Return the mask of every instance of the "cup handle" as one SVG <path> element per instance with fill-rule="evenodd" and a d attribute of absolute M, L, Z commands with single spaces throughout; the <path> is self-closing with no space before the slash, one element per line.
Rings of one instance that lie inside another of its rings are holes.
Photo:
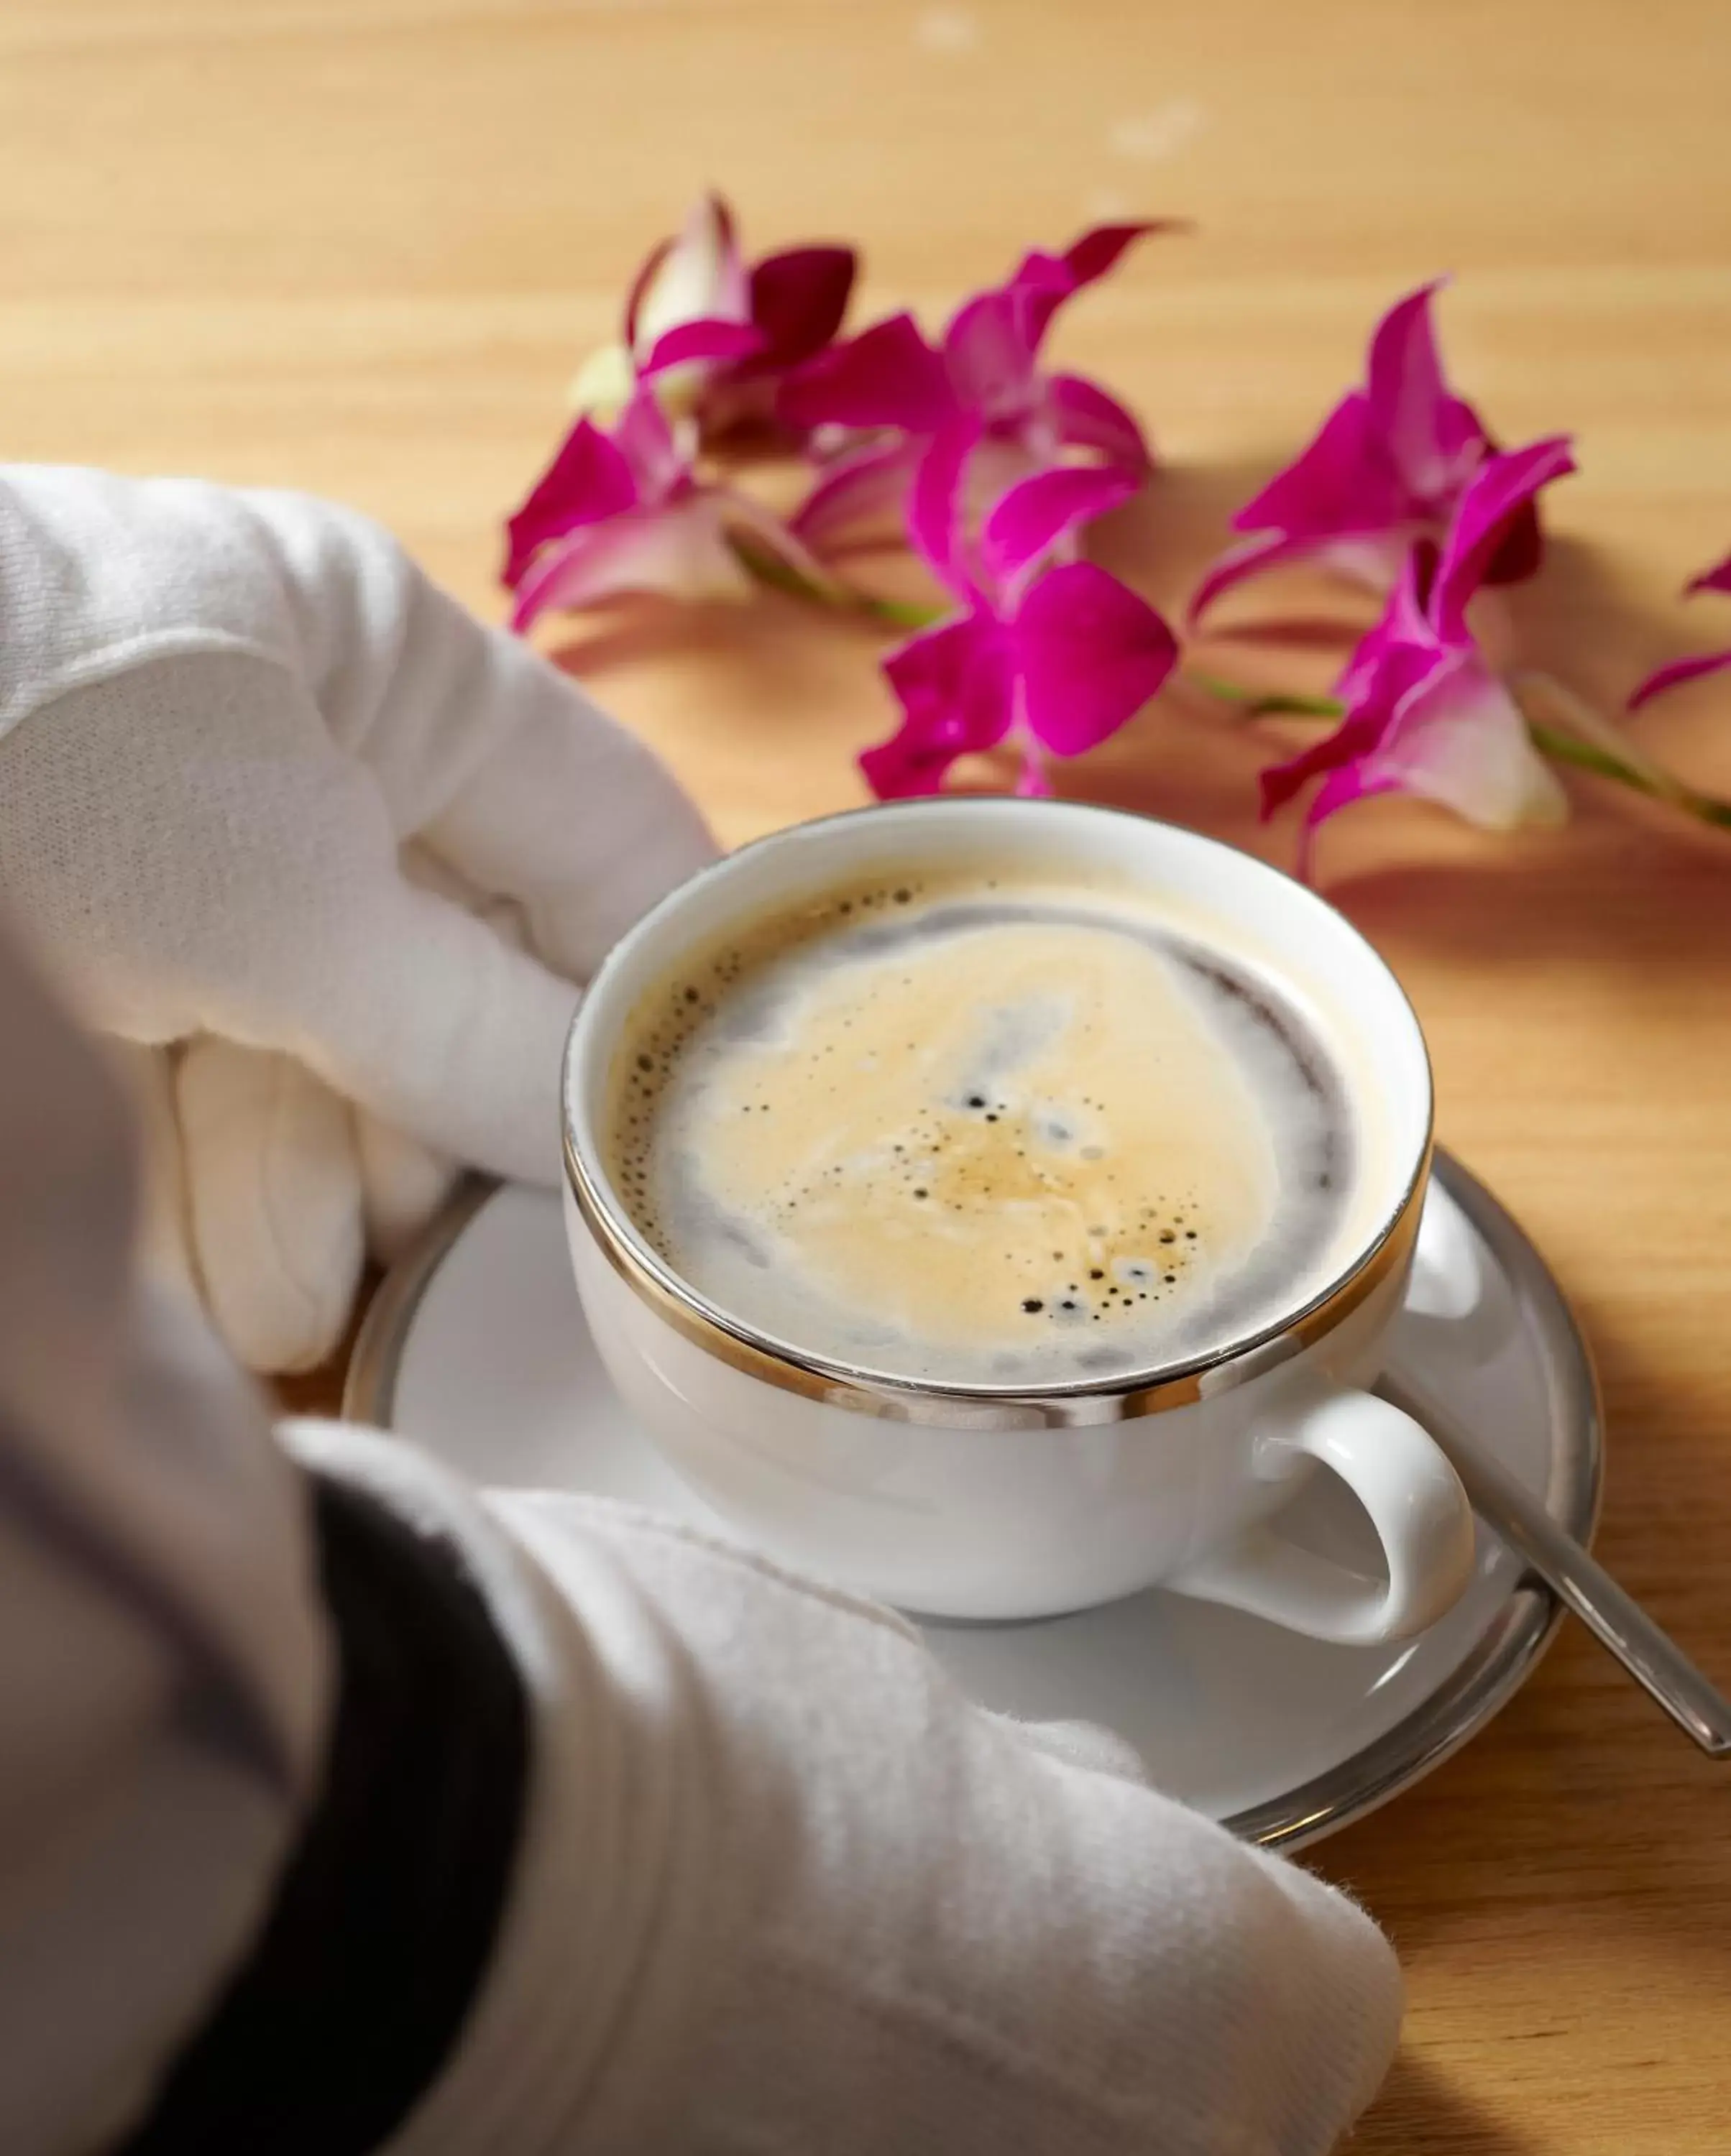
<path fill-rule="evenodd" d="M 1257 1436 L 1258 1455 L 1295 1450 L 1313 1456 L 1348 1485 L 1364 1507 L 1382 1544 L 1388 1580 L 1373 1580 L 1282 1539 L 1268 1522 L 1258 1522 L 1206 1554 L 1167 1583 L 1181 1592 L 1233 1606 L 1313 1636 L 1349 1645 L 1403 1640 L 1426 1628 L 1457 1599 L 1472 1576 L 1475 1532 L 1470 1503 L 1452 1467 L 1420 1424 L 1390 1403 L 1361 1391 L 1315 1387 L 1287 1419 Z"/>

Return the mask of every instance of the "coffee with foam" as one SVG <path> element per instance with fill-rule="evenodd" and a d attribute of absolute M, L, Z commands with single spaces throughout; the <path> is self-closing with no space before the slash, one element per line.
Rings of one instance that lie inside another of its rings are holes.
<path fill-rule="evenodd" d="M 641 1232 L 672 1269 L 713 1305 L 753 1329 L 828 1360 L 939 1383 L 1030 1385 L 1112 1378 L 1184 1362 L 1276 1321 L 1340 1243 L 1355 1168 L 1348 1095 L 1317 1029 L 1248 957 L 1135 889 L 1054 875 L 963 868 L 879 875 L 778 914 L 694 957 L 639 1003 L 614 1062 L 606 1120 L 609 1171 Z"/>

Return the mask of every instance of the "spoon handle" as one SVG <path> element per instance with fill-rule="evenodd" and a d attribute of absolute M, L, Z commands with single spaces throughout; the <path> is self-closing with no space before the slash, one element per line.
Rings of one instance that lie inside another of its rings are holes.
<path fill-rule="evenodd" d="M 1518 1555 L 1703 1752 L 1714 1758 L 1731 1757 L 1731 1703 L 1591 1556 L 1554 1522 L 1541 1502 L 1482 1447 L 1452 1412 L 1410 1380 L 1385 1375 L 1376 1389 L 1384 1397 L 1413 1416 L 1429 1431 L 1454 1467 L 1475 1511 L 1499 1538 Z"/>

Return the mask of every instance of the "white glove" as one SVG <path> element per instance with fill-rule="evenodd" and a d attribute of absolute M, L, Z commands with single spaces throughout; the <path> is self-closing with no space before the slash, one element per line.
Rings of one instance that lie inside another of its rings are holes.
<path fill-rule="evenodd" d="M 545 1183 L 557 1178 L 557 1072 L 577 988 L 624 927 L 713 851 L 697 814 L 656 761 L 521 642 L 481 625 L 419 572 L 386 533 L 354 513 L 305 497 L 64 469 L 0 467 L 0 569 L 8 608 L 0 653 L 0 899 L 95 1026 L 153 1053 L 131 1059 L 152 1136 L 155 1251 L 200 1287 L 231 1347 L 254 1368 L 300 1368 L 321 1360 L 342 1332 L 368 1240 L 385 1255 L 439 1203 L 455 1160 Z"/>
<path fill-rule="evenodd" d="M 1086 1748 L 971 1707 L 901 1620 L 675 1525 L 598 1500 L 498 1494 L 490 1522 L 455 1481 L 403 1443 L 331 1425 L 298 1424 L 285 1433 L 294 1452 L 458 1544 L 511 1643 L 533 1699 L 532 1774 L 524 1839 L 498 1943 L 458 2052 L 389 2146 L 393 2156 L 1322 2156 L 1370 2098 L 1392 2057 L 1400 2015 L 1400 1975 L 1382 1935 L 1341 1895 L 1131 1780 L 1069 1762 Z"/>

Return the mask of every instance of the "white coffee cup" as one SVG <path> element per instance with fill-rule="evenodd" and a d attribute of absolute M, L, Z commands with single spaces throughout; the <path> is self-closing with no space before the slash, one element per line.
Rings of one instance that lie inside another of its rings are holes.
<path fill-rule="evenodd" d="M 1253 858 L 1192 832 L 1127 814 L 1050 801 L 949 796 L 867 809 L 788 829 L 725 858 L 666 898 L 615 947 L 586 994 L 568 1043 L 562 1089 L 568 1223 L 579 1291 L 599 1351 L 625 1402 L 686 1479 L 759 1547 L 808 1570 L 923 1614 L 1016 1620 L 1079 1609 L 1159 1584 L 1331 1640 L 1361 1643 L 1405 1637 L 1431 1624 L 1460 1596 L 1472 1568 L 1472 1515 L 1453 1470 L 1420 1424 L 1368 1391 L 1410 1270 L 1431 1150 L 1432 1087 L 1421 1030 L 1397 982 L 1369 943 L 1318 896 Z M 609 1076 L 634 1007 L 699 944 L 887 864 L 910 869 L 987 850 L 1009 865 L 1114 873 L 1174 901 L 1260 964 L 1338 1050 L 1353 1106 L 1359 1166 L 1338 1267 L 1255 1336 L 1214 1342 L 1205 1356 L 1111 1381 L 1066 1382 L 1026 1389 L 913 1381 L 832 1361 L 743 1322 L 682 1281 L 639 1232 L 609 1175 L 601 1132 Z M 1386 1577 L 1363 1577 L 1281 1536 L 1276 1516 L 1318 1470 L 1338 1476 L 1358 1498 L 1380 1540 Z"/>

